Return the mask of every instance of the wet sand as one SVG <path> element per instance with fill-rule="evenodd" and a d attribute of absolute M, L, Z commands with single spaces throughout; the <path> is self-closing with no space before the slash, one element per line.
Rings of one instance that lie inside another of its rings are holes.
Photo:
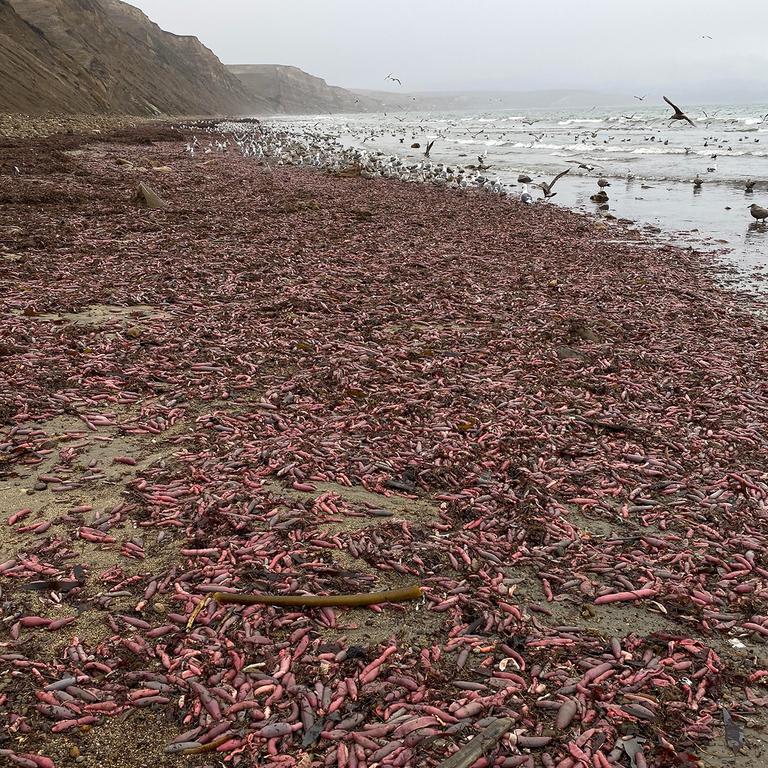
<path fill-rule="evenodd" d="M 232 152 L 189 157 L 168 128 L 146 128 L 100 141 L 74 135 L 0 145 L 2 166 L 24 159 L 28 174 L 0 179 L 0 573 L 4 616 L 0 625 L 0 755 L 48 755 L 60 766 L 214 765 L 211 756 L 169 756 L 165 745 L 194 728 L 187 741 L 212 744 L 240 765 L 436 765 L 494 717 L 512 717 L 516 726 L 483 765 L 577 765 L 581 755 L 596 765 L 628 765 L 625 749 L 639 739 L 648 765 L 758 766 L 764 763 L 768 620 L 767 515 L 768 339 L 758 299 L 721 288 L 715 263 L 696 253 L 651 245 L 636 231 L 557 208 L 406 184 L 288 168 L 267 169 Z M 425 587 L 425 601 L 372 609 L 299 611 L 207 605 L 188 633 L 184 626 L 202 597 L 221 590 L 330 594 L 397 588 L 415 582 Z M 141 180 L 168 202 L 160 211 L 139 210 L 131 200 Z M 723 740 L 723 706 L 744 733 L 743 754 L 734 754 Z M 564 703 L 575 715 L 556 724 Z"/>

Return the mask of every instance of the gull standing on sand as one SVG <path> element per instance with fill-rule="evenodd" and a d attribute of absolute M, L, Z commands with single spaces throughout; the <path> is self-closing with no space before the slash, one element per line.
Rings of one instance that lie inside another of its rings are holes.
<path fill-rule="evenodd" d="M 754 204 L 750 205 L 751 216 L 756 219 L 760 223 L 764 223 L 767 218 L 768 220 L 768 209 L 764 207 Z"/>
<path fill-rule="evenodd" d="M 520 197 L 521 202 L 527 205 L 533 205 L 534 201 L 532 196 L 528 190 L 527 184 L 523 186 L 522 191 Z"/>
<path fill-rule="evenodd" d="M 669 118 L 670 122 L 675 121 L 684 120 L 688 122 L 691 126 L 695 127 L 695 123 L 677 106 L 670 101 L 666 96 L 663 96 L 664 101 L 673 108 L 674 114 Z"/>

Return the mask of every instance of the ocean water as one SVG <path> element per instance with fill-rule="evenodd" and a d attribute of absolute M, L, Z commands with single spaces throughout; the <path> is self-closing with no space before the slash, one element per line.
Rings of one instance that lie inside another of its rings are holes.
<path fill-rule="evenodd" d="M 523 110 L 335 115 L 278 118 L 283 127 L 322 133 L 338 139 L 342 144 L 397 155 L 411 162 L 423 161 L 426 142 L 435 140 L 430 160 L 455 167 L 479 164 L 482 156 L 486 176 L 497 178 L 509 185 L 510 194 L 521 191 L 516 177 L 525 171 L 536 182 L 547 180 L 568 167 L 573 170 L 554 187 L 557 194 L 550 203 L 596 214 L 597 206 L 588 199 L 598 190 L 596 182 L 600 175 L 609 181 L 609 213 L 659 230 L 664 241 L 724 252 L 722 258 L 748 276 L 768 268 L 768 226 L 755 225 L 748 208 L 753 201 L 768 208 L 768 104 L 729 106 L 681 105 L 697 126 L 667 121 L 671 109 L 636 103 L 630 107 L 556 111 L 536 109 Z M 754 193 L 746 194 L 744 183 L 749 177 L 757 182 Z M 698 173 L 705 183 L 695 192 L 692 181 Z M 532 187 L 535 198 L 541 193 Z"/>

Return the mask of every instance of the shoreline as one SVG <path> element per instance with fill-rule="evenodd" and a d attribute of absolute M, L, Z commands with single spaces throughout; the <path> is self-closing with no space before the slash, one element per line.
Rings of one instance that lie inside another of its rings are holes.
<path fill-rule="evenodd" d="M 503 765 L 532 765 L 546 751 L 556 764 L 577 749 L 606 761 L 625 735 L 642 736 L 649 766 L 698 749 L 711 765 L 730 765 L 720 726 L 723 705 L 745 729 L 748 747 L 735 765 L 760 765 L 765 718 L 753 700 L 765 697 L 768 477 L 763 469 L 768 429 L 768 340 L 757 300 L 719 287 L 712 257 L 651 243 L 630 231 L 551 206 L 525 207 L 511 199 L 285 167 L 267 170 L 231 151 L 190 158 L 165 128 L 139 129 L 112 142 L 69 137 L 57 152 L 54 139 L 0 150 L 4 165 L 22 150 L 35 160 L 29 176 L 0 178 L 0 342 L 0 415 L 0 580 L 7 619 L 0 628 L 0 657 L 11 666 L 0 714 L 11 735 L 0 749 L 46 754 L 65 766 L 74 747 L 87 765 L 206 765 L 206 758 L 168 756 L 165 745 L 193 727 L 190 741 L 231 737 L 218 750 L 243 757 L 272 750 L 307 768 L 329 762 L 436 765 L 492 717 L 513 717 L 518 738 L 502 742 Z M 199 598 L 213 589 L 331 594 L 397 588 L 417 580 L 426 590 L 425 603 L 351 611 L 207 608 L 188 634 L 183 629 Z M 130 201 L 142 181 L 169 203 L 165 209 L 146 212 Z M 66 697 L 42 689 L 69 676 L 79 677 Z M 556 723 L 566 702 L 573 719 Z"/>
<path fill-rule="evenodd" d="M 430 139 L 437 140 L 430 162 L 467 171 L 475 167 L 475 158 L 483 155 L 483 175 L 502 184 L 510 195 L 520 195 L 519 174 L 524 173 L 537 181 L 548 180 L 568 167 L 572 173 L 558 184 L 553 204 L 625 219 L 666 232 L 672 245 L 692 243 L 695 248 L 728 249 L 722 260 L 738 265 L 757 290 L 762 288 L 765 244 L 768 230 L 754 222 L 746 209 L 751 201 L 760 202 L 765 193 L 763 183 L 758 181 L 753 193 L 746 193 L 743 185 L 749 173 L 759 180 L 764 174 L 765 157 L 756 134 L 754 140 L 744 125 L 738 136 L 718 129 L 708 139 L 659 129 L 649 113 L 638 119 L 642 127 L 622 117 L 605 115 L 585 122 L 598 130 L 590 131 L 544 112 L 534 113 L 540 136 L 534 137 L 520 115 L 511 117 L 503 112 L 488 112 L 484 118 L 472 113 L 413 114 L 373 120 L 362 115 L 348 120 L 341 116 L 310 118 L 275 118 L 272 124 L 310 136 L 312 145 L 321 144 L 329 137 L 370 155 L 380 152 L 400 157 L 406 167 L 424 163 L 423 145 Z M 604 212 L 590 198 L 597 190 L 598 175 L 611 182 Z M 692 181 L 698 171 L 704 176 L 704 185 L 695 191 Z M 719 173 L 712 152 L 724 165 Z M 540 196 L 534 186 L 530 190 L 535 198 Z"/>

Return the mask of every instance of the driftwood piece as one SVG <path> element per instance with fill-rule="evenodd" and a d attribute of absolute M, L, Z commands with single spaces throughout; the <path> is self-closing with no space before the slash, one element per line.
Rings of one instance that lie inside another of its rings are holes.
<path fill-rule="evenodd" d="M 134 202 L 141 207 L 152 209 L 156 209 L 163 208 L 166 204 L 152 189 L 142 183 L 140 183 L 134 197 Z"/>
<path fill-rule="evenodd" d="M 408 587 L 381 592 L 346 595 L 313 596 L 305 595 L 276 595 L 215 592 L 212 598 L 221 604 L 233 604 L 248 605 L 259 604 L 277 606 L 323 607 L 354 606 L 352 607 L 366 606 L 388 602 L 401 602 L 420 599 L 423 593 L 420 586 L 414 585 Z"/>
<path fill-rule="evenodd" d="M 513 720 L 508 718 L 500 718 L 486 728 L 449 758 L 441 763 L 437 768 L 467 768 L 492 747 L 510 730 L 513 724 Z"/>

